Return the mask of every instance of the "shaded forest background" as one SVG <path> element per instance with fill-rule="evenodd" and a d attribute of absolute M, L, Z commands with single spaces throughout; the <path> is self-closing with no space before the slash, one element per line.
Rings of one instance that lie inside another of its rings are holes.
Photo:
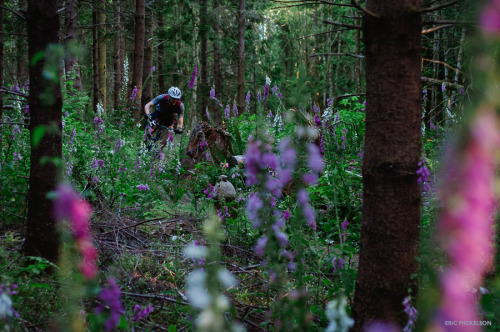
<path fill-rule="evenodd" d="M 494 177 L 498 136 L 496 84 L 498 76 L 495 38 L 479 37 L 478 10 L 471 1 L 297 1 L 225 0 L 171 1 L 122 0 L 0 1 L 1 42 L 0 93 L 2 234 L 0 294 L 7 305 L 5 313 L 0 312 L 0 326 L 29 330 L 61 329 L 66 330 L 249 330 L 406 331 L 445 328 L 445 322 L 465 319 L 485 321 L 493 331 L 500 311 L 498 279 L 486 238 L 493 238 Z M 144 105 L 173 85 L 181 88 L 186 109 L 184 134 L 163 136 L 166 148 L 152 145 L 143 129 Z M 446 285 L 464 284 L 474 281 L 454 293 Z M 476 224 L 461 223 L 457 210 Z M 479 21 L 484 33 L 489 24 Z"/>

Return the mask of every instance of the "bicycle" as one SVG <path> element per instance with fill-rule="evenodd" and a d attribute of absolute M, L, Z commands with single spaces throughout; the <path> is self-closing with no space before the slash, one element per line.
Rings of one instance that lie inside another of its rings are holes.
<path fill-rule="evenodd" d="M 150 136 L 149 140 L 142 145 L 138 155 L 146 154 L 150 154 L 154 152 L 163 150 L 167 144 L 167 142 L 173 133 L 176 134 L 180 134 L 184 131 L 181 129 L 174 129 L 170 127 L 165 126 L 159 123 L 154 120 L 148 119 L 149 124 L 145 128 L 150 128 L 148 136 Z M 168 133 L 168 136 L 166 136 L 161 140 L 163 132 Z"/>

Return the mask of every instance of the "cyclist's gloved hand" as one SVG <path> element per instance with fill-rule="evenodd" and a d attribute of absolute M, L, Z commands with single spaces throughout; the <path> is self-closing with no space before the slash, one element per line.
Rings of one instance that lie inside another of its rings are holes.
<path fill-rule="evenodd" d="M 176 128 L 174 131 L 174 133 L 178 134 L 182 134 L 183 133 L 183 129 L 181 128 Z"/>

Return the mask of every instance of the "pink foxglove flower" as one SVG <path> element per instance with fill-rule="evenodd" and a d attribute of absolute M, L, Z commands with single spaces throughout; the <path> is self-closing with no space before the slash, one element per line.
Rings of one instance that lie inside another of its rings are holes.
<path fill-rule="evenodd" d="M 71 227 L 76 246 L 82 256 L 80 264 L 80 270 L 87 280 L 93 279 L 97 274 L 98 270 L 95 263 L 98 255 L 97 250 L 94 245 L 90 231 L 90 216 L 92 210 L 90 204 L 77 195 L 73 188 L 67 185 L 61 185 L 56 189 L 57 197 L 54 203 L 54 215 L 60 220 L 67 220 Z"/>
<path fill-rule="evenodd" d="M 493 257 L 493 230 L 496 201 L 494 191 L 496 165 L 495 158 L 499 150 L 500 142 L 498 119 L 494 110 L 480 109 L 477 115 L 470 126 L 470 138 L 460 159 L 452 159 L 449 164 L 449 174 L 441 188 L 440 196 L 444 206 L 440 220 L 438 230 L 442 244 L 450 259 L 450 265 L 441 278 L 442 296 L 439 315 L 435 321 L 435 325 L 443 325 L 445 321 L 479 321 L 477 311 L 477 300 L 473 291 L 481 286 L 484 274 L 492 267 Z M 468 331 L 481 331 L 480 326 L 468 326 Z"/>

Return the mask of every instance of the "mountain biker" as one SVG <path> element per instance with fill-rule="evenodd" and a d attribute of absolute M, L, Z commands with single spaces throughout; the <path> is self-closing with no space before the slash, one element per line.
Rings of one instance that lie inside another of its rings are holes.
<path fill-rule="evenodd" d="M 146 104 L 144 108 L 146 116 L 151 120 L 153 120 L 165 126 L 173 129 L 175 128 L 178 133 L 182 132 L 183 123 L 184 105 L 181 99 L 182 93 L 179 88 L 173 86 L 169 89 L 167 94 L 162 94 L 156 97 L 151 101 Z M 150 114 L 150 109 L 153 105 L 157 106 L 154 112 Z"/>

